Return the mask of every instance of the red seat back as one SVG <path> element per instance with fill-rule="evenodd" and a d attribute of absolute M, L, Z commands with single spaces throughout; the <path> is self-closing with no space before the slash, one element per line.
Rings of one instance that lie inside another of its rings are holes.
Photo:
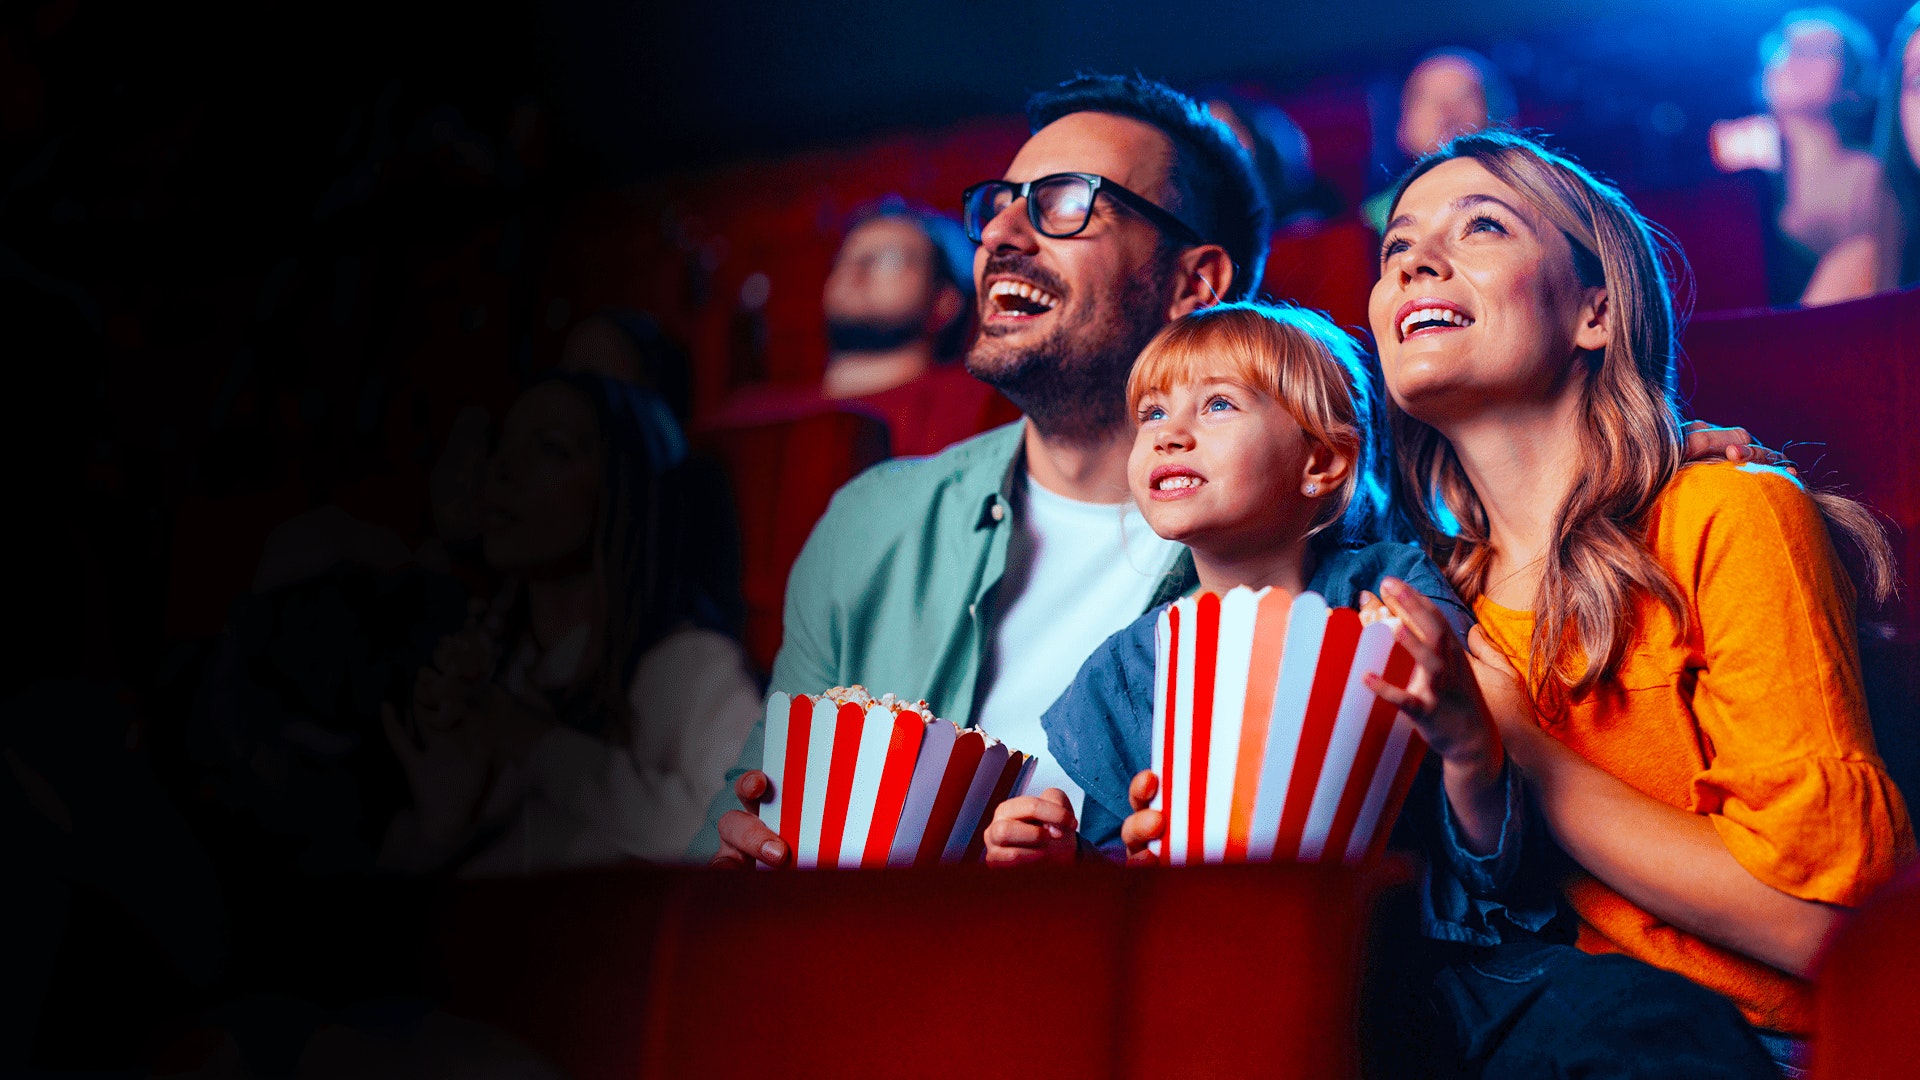
<path fill-rule="evenodd" d="M 1894 538 L 1906 591 L 1892 615 L 1909 634 L 1920 633 L 1920 491 L 1920 319 L 1920 291 L 1908 291 L 1822 308 L 1706 316 L 1695 320 L 1685 333 L 1681 388 L 1688 415 L 1744 427 L 1769 446 L 1786 449 L 1810 482 L 1839 488 L 1889 517 L 1901 532 Z"/>
<path fill-rule="evenodd" d="M 602 1077 L 947 1076 L 1349 1076 L 1355 1073 L 1355 997 L 1371 879 L 1344 867 L 1288 865 L 1190 868 L 1131 872 L 1085 866 L 1012 873 L 980 867 L 873 872 L 754 873 L 630 870 L 531 881 L 462 884 L 442 941 L 452 1010 L 503 1027 L 584 1080 Z"/>
<path fill-rule="evenodd" d="M 1356 220 L 1340 220 L 1304 234 L 1281 234 L 1273 238 L 1262 290 L 1276 300 L 1289 300 L 1307 308 L 1326 311 L 1339 326 L 1368 329 L 1367 305 L 1374 282 L 1378 278 L 1377 240 L 1370 227 Z"/>
<path fill-rule="evenodd" d="M 1920 1063 L 1920 979 L 1915 978 L 1915 962 L 1920 959 L 1920 865 L 1914 865 L 1864 906 L 1840 931 L 1827 950 L 1816 980 L 1816 1026 L 1811 1074 L 1822 1080 L 1889 1080 L 1912 1077 Z"/>
<path fill-rule="evenodd" d="M 782 610 L 788 574 L 803 545 L 837 489 L 867 467 L 887 457 L 888 442 L 885 424 L 864 413 L 821 405 L 798 416 L 738 426 L 711 426 L 696 430 L 696 445 L 722 460 L 732 486 L 741 532 L 742 591 L 747 613 L 745 641 L 749 656 L 762 671 L 770 669 L 782 636 Z"/>
<path fill-rule="evenodd" d="M 1756 173 L 1715 178 L 1688 188 L 1633 193 L 1632 199 L 1639 211 L 1671 233 L 1691 264 L 1695 285 L 1694 309 L 1697 313 L 1764 307 L 1768 304 L 1765 209 L 1762 182 Z"/>

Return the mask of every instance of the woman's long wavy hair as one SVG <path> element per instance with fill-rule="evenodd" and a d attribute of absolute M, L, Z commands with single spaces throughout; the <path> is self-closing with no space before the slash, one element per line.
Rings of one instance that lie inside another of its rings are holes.
<path fill-rule="evenodd" d="M 1579 435 L 1581 468 L 1557 515 L 1537 595 L 1527 677 L 1535 698 L 1549 710 L 1584 695 L 1618 671 L 1631 635 L 1634 594 L 1642 591 L 1667 608 L 1684 633 L 1690 613 L 1675 583 L 1643 545 L 1648 513 L 1682 464 L 1682 436 L 1676 400 L 1677 319 L 1669 283 L 1673 275 L 1685 279 L 1685 263 L 1677 247 L 1636 211 L 1620 191 L 1568 159 L 1516 133 L 1492 131 L 1460 136 L 1416 164 L 1393 191 L 1394 210 L 1411 183 L 1444 161 L 1470 158 L 1513 189 L 1569 239 L 1580 283 L 1607 288 L 1609 343 L 1604 350 L 1585 353 Z M 1487 515 L 1449 441 L 1436 430 L 1393 405 L 1390 416 L 1399 455 L 1395 494 L 1412 527 L 1460 595 L 1470 602 L 1484 592 L 1493 554 Z M 1812 492 L 1831 530 L 1855 547 L 1864 588 L 1876 602 L 1892 596 L 1895 579 L 1893 558 L 1881 523 L 1862 505 L 1832 493 Z"/>
<path fill-rule="evenodd" d="M 559 696 L 555 706 L 562 722 L 616 742 L 623 741 L 629 725 L 629 689 L 643 655 L 681 626 L 690 625 L 738 636 L 739 622 L 737 534 L 727 502 L 725 482 L 701 458 L 689 457 L 684 435 L 663 398 L 640 386 L 587 373 L 550 372 L 535 383 L 557 382 L 571 387 L 591 404 L 596 418 L 603 462 L 601 491 L 592 537 L 593 564 L 603 586 L 600 662 L 585 684 Z M 525 603 L 515 615 L 524 630 Z"/>

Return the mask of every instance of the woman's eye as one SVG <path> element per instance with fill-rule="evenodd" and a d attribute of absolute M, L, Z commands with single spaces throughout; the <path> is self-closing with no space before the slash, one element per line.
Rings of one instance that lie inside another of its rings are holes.
<path fill-rule="evenodd" d="M 1395 237 L 1388 240 L 1383 246 L 1380 257 L 1383 262 L 1402 251 L 1406 250 L 1409 245 L 1404 239 Z"/>
<path fill-rule="evenodd" d="M 1483 215 L 1474 217 L 1469 223 L 1467 230 L 1469 234 L 1478 232 L 1489 231 L 1503 234 L 1508 231 L 1503 224 L 1493 217 Z"/>

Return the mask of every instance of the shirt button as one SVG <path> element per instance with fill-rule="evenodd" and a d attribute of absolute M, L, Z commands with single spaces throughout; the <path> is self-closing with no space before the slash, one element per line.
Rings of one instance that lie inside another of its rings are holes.
<path fill-rule="evenodd" d="M 996 522 L 1003 520 L 1005 513 L 1004 506 L 996 500 L 991 506 L 989 512 L 990 517 Z"/>
<path fill-rule="evenodd" d="M 977 604 L 971 603 L 968 606 L 968 612 L 970 617 L 976 616 L 977 612 Z"/>

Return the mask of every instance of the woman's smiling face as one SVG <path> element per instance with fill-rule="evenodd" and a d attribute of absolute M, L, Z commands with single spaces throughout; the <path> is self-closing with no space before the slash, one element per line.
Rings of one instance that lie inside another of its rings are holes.
<path fill-rule="evenodd" d="M 1398 405 L 1416 418 L 1438 426 L 1450 417 L 1470 415 L 1505 404 L 1541 403 L 1558 397 L 1576 371 L 1575 353 L 1606 346 L 1605 289 L 1583 285 L 1576 272 L 1571 241 L 1520 194 L 1471 158 L 1457 158 L 1437 165 L 1408 186 L 1383 237 L 1380 276 L 1372 292 L 1368 313 L 1389 389 Z"/>

